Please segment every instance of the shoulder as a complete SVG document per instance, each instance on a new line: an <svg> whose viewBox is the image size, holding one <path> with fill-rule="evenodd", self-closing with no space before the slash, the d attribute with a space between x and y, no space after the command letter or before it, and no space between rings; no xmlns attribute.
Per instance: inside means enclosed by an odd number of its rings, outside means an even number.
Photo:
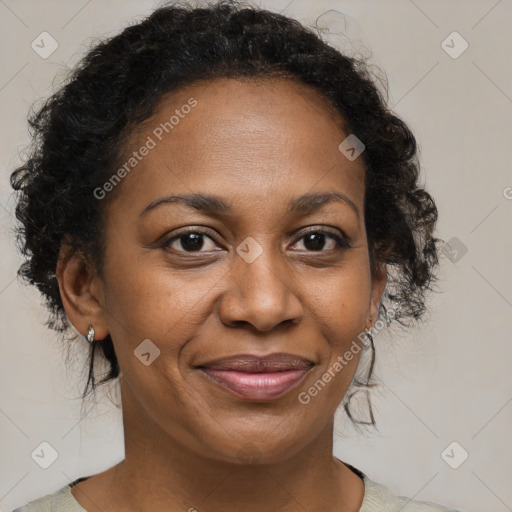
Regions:
<svg viewBox="0 0 512 512"><path fill-rule="evenodd" d="M57 512L61 511L72 512L86 512L75 499L70 490L72 486L82 480L82 477L62 487L55 492L41 497L30 502L12 511L13 512Z"/></svg>
<svg viewBox="0 0 512 512"><path fill-rule="evenodd" d="M396 512L400 511L407 512L458 512L457 510L450 508L428 501L419 501L413 500L404 496L396 496L385 486L370 479L363 474L365 489L364 499L359 512Z"/></svg>

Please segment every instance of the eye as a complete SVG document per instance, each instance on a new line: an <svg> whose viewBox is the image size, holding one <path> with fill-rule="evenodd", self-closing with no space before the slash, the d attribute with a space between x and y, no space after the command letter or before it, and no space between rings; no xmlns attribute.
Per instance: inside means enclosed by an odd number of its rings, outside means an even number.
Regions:
<svg viewBox="0 0 512 512"><path fill-rule="evenodd" d="M176 252L210 252L216 250L217 246L212 238L207 233L196 230L190 230L181 233L165 242L163 245L164 248L169 248ZM208 239L210 243L205 243L205 239Z"/></svg>
<svg viewBox="0 0 512 512"><path fill-rule="evenodd" d="M299 241L304 240L303 244L305 248L304 251L321 252L326 252L332 250L341 250L350 248L348 241L342 236L336 233L330 231L313 228L304 233L303 234ZM328 245L327 249L324 245Z"/></svg>

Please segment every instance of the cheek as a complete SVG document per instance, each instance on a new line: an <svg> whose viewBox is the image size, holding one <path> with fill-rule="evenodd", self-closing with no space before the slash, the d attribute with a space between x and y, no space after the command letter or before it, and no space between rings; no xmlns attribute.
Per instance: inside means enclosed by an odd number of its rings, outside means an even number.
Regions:
<svg viewBox="0 0 512 512"><path fill-rule="evenodd" d="M337 269L335 273L322 279L316 286L313 299L315 306L315 315L325 331L324 338L329 341L332 350L338 353L345 350L351 343L367 326L370 304L371 285L370 272L367 259L363 255L361 250L361 254L353 254L351 260L341 269Z"/></svg>
<svg viewBox="0 0 512 512"><path fill-rule="evenodd" d="M173 413L190 407L190 392L182 378L178 364L182 348L197 330L205 314L201 307L201 300L207 289L213 286L214 282L205 287L205 276L200 284L191 278L192 274L185 276L172 272L162 263L162 259L136 264L137 258L125 252L122 257L116 258L115 263L105 267L105 280L108 284L104 291L108 307L107 315L109 328L122 374L130 384L131 392L156 419L159 411L166 410L162 417L178 424L180 415ZM167 404L163 407L164 400Z"/></svg>
<svg viewBox="0 0 512 512"><path fill-rule="evenodd" d="M140 362L134 357L134 353L143 341L149 339L161 353L151 364L170 380L180 381L178 365L180 353L189 340L199 331L211 312L211 308L208 301L208 290L212 290L222 277L222 273L206 269L202 272L194 271L173 270L165 264L165 258L155 250L152 255L145 255L143 259L134 250L131 254L124 243L124 251L118 250L115 258L111 258L105 266L105 296L107 321L121 368L124 374L132 370L139 371Z"/></svg>
<svg viewBox="0 0 512 512"><path fill-rule="evenodd" d="M166 265L160 249L154 249L148 254L141 254L140 249L129 249L129 244L125 242L116 249L114 245L109 249L110 259L106 259L105 272L107 312L111 317L117 329L125 327L129 337L149 338L153 336L161 341L165 341L165 333L169 334L172 329L180 328L182 324L181 319L194 310L194 305L201 297L205 288L197 283L191 272L186 275L172 270ZM202 275L208 280L207 274Z"/></svg>

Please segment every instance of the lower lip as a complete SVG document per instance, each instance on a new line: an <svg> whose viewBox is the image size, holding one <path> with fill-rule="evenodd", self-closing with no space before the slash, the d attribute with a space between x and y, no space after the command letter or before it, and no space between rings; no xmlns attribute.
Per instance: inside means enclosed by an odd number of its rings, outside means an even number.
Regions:
<svg viewBox="0 0 512 512"><path fill-rule="evenodd" d="M236 371L207 368L201 368L201 371L214 381L233 393L239 397L252 400L266 400L279 398L298 385L310 368L268 373L249 373Z"/></svg>

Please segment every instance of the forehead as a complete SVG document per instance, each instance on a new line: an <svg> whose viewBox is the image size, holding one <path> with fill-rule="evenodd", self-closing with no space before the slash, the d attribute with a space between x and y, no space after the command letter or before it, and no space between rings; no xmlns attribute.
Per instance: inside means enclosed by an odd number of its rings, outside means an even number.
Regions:
<svg viewBox="0 0 512 512"><path fill-rule="evenodd" d="M338 147L348 134L344 128L344 120L329 102L311 87L289 79L217 79L195 83L168 94L161 98L156 105L153 116L136 127L125 147L124 162L151 140L152 147L123 180L124 197L132 196L128 202L151 201L164 192L224 192L232 197L252 191L258 196L275 197L278 190L289 195L298 195L312 190L317 182L323 190L336 187L356 201L364 195L364 165L361 158L350 162L340 152Z"/></svg>

